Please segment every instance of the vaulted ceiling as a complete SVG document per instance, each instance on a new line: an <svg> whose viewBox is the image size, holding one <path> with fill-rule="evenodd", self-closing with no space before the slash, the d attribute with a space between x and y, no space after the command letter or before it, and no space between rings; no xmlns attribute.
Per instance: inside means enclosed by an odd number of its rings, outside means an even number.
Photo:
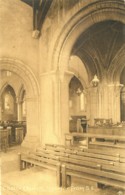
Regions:
<svg viewBox="0 0 125 195"><path fill-rule="evenodd" d="M112 63L113 59L117 57L118 53L122 51L122 49L124 50L123 46L125 45L125 25L119 22L115 21L106 21L104 22L98 23L94 25L90 28L81 34L81 35L76 42L72 50L72 55L76 55L80 57L80 58L83 62L88 70L92 72L93 74L97 73L98 70L108 70Z"/></svg>

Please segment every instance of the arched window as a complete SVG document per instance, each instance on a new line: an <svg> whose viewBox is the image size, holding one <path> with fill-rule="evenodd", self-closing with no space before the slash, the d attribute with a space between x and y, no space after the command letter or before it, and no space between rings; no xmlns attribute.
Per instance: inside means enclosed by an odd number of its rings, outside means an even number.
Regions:
<svg viewBox="0 0 125 195"><path fill-rule="evenodd" d="M2 120L16 120L17 118L17 110L16 97L14 89L9 85L7 85L4 90L1 97L2 103Z"/></svg>
<svg viewBox="0 0 125 195"><path fill-rule="evenodd" d="M80 95L80 109L81 111L85 111L86 109L86 96L84 92L83 91Z"/></svg>
<svg viewBox="0 0 125 195"><path fill-rule="evenodd" d="M78 78L74 76L71 80L69 84L69 109L70 115L79 115L83 114L84 116L84 112L86 111L86 95L84 91L83 85L82 84Z"/></svg>
<svg viewBox="0 0 125 195"><path fill-rule="evenodd" d="M4 99L4 110L8 111L9 113L13 113L14 111L14 99L12 95L8 92L8 93L5 94Z"/></svg>

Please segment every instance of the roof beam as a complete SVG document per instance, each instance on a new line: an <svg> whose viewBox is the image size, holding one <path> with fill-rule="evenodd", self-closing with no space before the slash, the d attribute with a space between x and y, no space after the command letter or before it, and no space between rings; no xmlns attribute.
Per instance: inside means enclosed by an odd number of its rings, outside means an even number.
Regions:
<svg viewBox="0 0 125 195"><path fill-rule="evenodd" d="M47 14L49 10L53 0L20 0L22 1L30 6L32 6L33 10L33 37L35 38L39 38L37 37L38 35L39 34L43 24L45 20ZM36 35L37 33L37 36Z"/></svg>

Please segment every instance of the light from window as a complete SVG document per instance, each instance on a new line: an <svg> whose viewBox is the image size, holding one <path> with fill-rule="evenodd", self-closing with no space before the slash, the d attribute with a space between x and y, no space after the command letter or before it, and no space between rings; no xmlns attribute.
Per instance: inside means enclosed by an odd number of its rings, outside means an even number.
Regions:
<svg viewBox="0 0 125 195"><path fill-rule="evenodd" d="M72 108L72 100L69 100L69 107Z"/></svg>
<svg viewBox="0 0 125 195"><path fill-rule="evenodd" d="M8 77L12 75L12 73L10 71L6 71L6 73Z"/></svg>
<svg viewBox="0 0 125 195"><path fill-rule="evenodd" d="M80 110L83 110L81 111L85 110L86 98L84 93L81 93L80 96Z"/></svg>

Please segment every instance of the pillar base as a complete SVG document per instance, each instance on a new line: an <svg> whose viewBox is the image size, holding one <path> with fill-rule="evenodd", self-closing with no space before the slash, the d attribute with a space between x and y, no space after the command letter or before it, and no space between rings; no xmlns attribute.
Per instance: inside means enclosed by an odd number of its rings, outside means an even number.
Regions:
<svg viewBox="0 0 125 195"><path fill-rule="evenodd" d="M29 136L27 134L23 141L21 145L21 152L25 153L32 152L30 151L35 152L36 150L36 148L40 146L40 141L38 137L36 136Z"/></svg>

